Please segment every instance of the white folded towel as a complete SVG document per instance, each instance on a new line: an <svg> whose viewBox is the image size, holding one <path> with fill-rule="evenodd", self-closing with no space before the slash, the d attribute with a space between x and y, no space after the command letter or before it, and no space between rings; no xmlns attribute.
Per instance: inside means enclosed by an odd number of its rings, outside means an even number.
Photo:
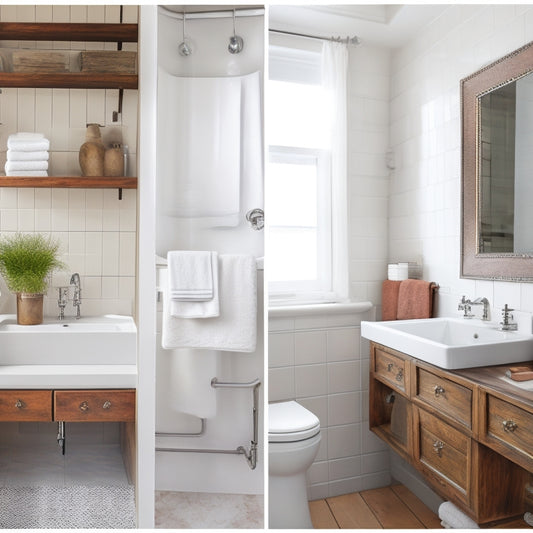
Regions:
<svg viewBox="0 0 533 533"><path fill-rule="evenodd" d="M9 150L7 152L7 160L12 161L49 161L49 151L27 151L29 152Z"/></svg>
<svg viewBox="0 0 533 533"><path fill-rule="evenodd" d="M29 138L29 139L18 137L8 136L7 146L9 150L20 151L48 151L50 147L50 143L48 139L44 138L35 139Z"/></svg>
<svg viewBox="0 0 533 533"><path fill-rule="evenodd" d="M12 161L8 160L5 165L5 171L10 172L24 170L48 170L48 161Z"/></svg>
<svg viewBox="0 0 533 533"><path fill-rule="evenodd" d="M44 138L44 134L35 132L18 132L9 136L12 138L30 140L40 139Z"/></svg>
<svg viewBox="0 0 533 533"><path fill-rule="evenodd" d="M447 501L440 505L438 511L438 515L442 522L443 527L453 529L478 529L479 525L464 513L451 502Z"/></svg>
<svg viewBox="0 0 533 533"><path fill-rule="evenodd" d="M26 171L22 170L20 171L14 171L6 172L6 176L28 177L47 177L49 173L45 170L37 170L33 171L29 170Z"/></svg>
<svg viewBox="0 0 533 533"><path fill-rule="evenodd" d="M165 294L163 309L162 340L163 348L170 349L187 347L192 348L201 348L224 351L251 352L255 351L257 336L257 283L256 260L252 255L219 255L218 261L220 316L200 320L171 317L168 294Z"/></svg>
<svg viewBox="0 0 533 533"><path fill-rule="evenodd" d="M208 251L172 251L167 253L168 269L168 286L167 290L171 316L190 319L215 317L219 316L218 269L218 253Z"/></svg>

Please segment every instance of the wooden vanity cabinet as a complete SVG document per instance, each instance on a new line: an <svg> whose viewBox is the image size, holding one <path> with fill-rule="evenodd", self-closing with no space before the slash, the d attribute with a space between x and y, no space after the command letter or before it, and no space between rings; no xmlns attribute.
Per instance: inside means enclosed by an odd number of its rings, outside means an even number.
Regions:
<svg viewBox="0 0 533 533"><path fill-rule="evenodd" d="M524 514L525 488L529 474L520 465L485 445L487 439L501 439L500 423L496 419L504 411L505 417L525 423L520 411L506 412L499 399L483 393L479 384L454 373L440 369L375 343L371 343L370 385L369 390L370 429L422 473L427 481L440 496L454 503L480 525L487 525ZM406 373L405 393L381 362L391 358L396 368L403 368ZM532 442L516 432L515 443L499 444L506 447L513 446L518 449L515 453L521 453ZM493 414L487 420L485 437L480 438L483 409L487 406L490 412L499 411L499 415ZM405 438L401 439L393 429L397 416L405 426ZM401 398L401 412L395 413L395 401L390 402L390 394Z"/></svg>

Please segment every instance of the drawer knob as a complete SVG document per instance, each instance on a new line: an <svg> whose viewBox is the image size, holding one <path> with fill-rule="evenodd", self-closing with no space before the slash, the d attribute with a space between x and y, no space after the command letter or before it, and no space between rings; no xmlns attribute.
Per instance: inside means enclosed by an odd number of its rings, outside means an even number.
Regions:
<svg viewBox="0 0 533 533"><path fill-rule="evenodd" d="M445 390L442 386L438 385L436 385L433 390L434 390L435 397L440 397L440 396L445 394Z"/></svg>
<svg viewBox="0 0 533 533"><path fill-rule="evenodd" d="M502 423L504 431L509 432L513 432L517 429L518 425L514 421L510 420L506 420Z"/></svg>
<svg viewBox="0 0 533 533"><path fill-rule="evenodd" d="M387 367L387 371L390 372L393 370L394 364L392 363L388 363Z"/></svg>
<svg viewBox="0 0 533 533"><path fill-rule="evenodd" d="M23 409L25 407L25 403L22 400L18 399L17 400L15 404L15 407L18 409Z"/></svg>
<svg viewBox="0 0 533 533"><path fill-rule="evenodd" d="M403 369L400 368L397 375L396 376L396 380L398 381L402 381L403 379Z"/></svg>
<svg viewBox="0 0 533 533"><path fill-rule="evenodd" d="M111 403L110 401L105 401L102 407L104 409L110 409L112 404Z"/></svg>
<svg viewBox="0 0 533 533"><path fill-rule="evenodd" d="M444 447L444 443L441 441L438 440L433 443L433 448L435 453L440 457L442 456L442 450Z"/></svg>
<svg viewBox="0 0 533 533"><path fill-rule="evenodd" d="M89 405L87 401L83 401L79 406L79 409L83 412L85 412L89 410Z"/></svg>

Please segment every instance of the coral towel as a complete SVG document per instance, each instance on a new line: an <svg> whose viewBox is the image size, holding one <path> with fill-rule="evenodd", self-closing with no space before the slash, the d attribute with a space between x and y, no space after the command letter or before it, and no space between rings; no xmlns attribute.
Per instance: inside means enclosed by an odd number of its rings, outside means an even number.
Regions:
<svg viewBox="0 0 533 533"><path fill-rule="evenodd" d="M434 282L429 282L421 280L408 279L401 281L398 294L398 303L397 320L431 318L433 311L433 296L437 286Z"/></svg>
<svg viewBox="0 0 533 533"><path fill-rule="evenodd" d="M398 307L398 295L401 281L385 280L382 286L382 320L386 321L391 320L396 320Z"/></svg>

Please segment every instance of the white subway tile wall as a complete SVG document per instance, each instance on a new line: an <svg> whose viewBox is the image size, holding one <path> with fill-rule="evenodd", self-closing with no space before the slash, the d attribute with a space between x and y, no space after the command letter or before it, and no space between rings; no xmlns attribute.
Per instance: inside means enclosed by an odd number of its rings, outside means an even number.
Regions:
<svg viewBox="0 0 533 533"><path fill-rule="evenodd" d="M386 485L390 482L389 457L386 445L368 430L368 393L369 345L360 335L360 320L371 320L374 316L372 311L364 314L319 314L311 316L269 317L269 401L296 400L320 418L322 439L318 456L308 472L308 495L313 500Z"/></svg>
<svg viewBox="0 0 533 533"><path fill-rule="evenodd" d="M503 307L505 303L518 310L533 312L533 285L529 283L511 283L496 281L466 280L460 278L461 143L460 80L533 40L533 9L530 4L518 5L480 5L447 5L434 21L424 27L403 47L393 51L391 60L390 111L391 115L390 142L395 154L396 166L391 178L389 205L389 258L391 262L406 261L423 256L424 278L438 282L440 286L437 311L439 316L453 316L457 311L457 304L463 294L473 299L479 296L488 297L492 309Z"/></svg>
<svg viewBox="0 0 533 533"><path fill-rule="evenodd" d="M382 281L387 277L388 252L387 248L388 230L388 192L390 171L386 164L387 152L389 148L389 108L390 50L365 43L364 46L351 47L349 57L348 100L348 167L349 261L350 296L353 301L370 301L380 306Z"/></svg>
<svg viewBox="0 0 533 533"><path fill-rule="evenodd" d="M119 201L117 189L0 188L0 236L19 231L49 234L61 243L61 260L67 264L67 271L55 273L45 303L45 315L54 316L58 312L55 287L68 285L71 273L79 272L82 284L82 315L93 315L105 313L133 314L135 303L137 191L123 189L123 199ZM127 176L136 176L137 134L137 90L125 90L122 112L113 123L113 112L118 110L118 90L100 89L26 89L4 88L0 97L0 170L5 166L8 135L20 131L42 132L50 141L49 176L80 175L78 152L85 139L87 123L100 123L104 143L119 142L128 147ZM2 5L0 9L0 21L5 22L81 22L120 23L120 5L80 5ZM117 43L87 42L0 41L0 47L34 49L81 50L117 49ZM3 313L15 312L15 302L0 280L0 307ZM123 22L137 23L137 5L124 5ZM137 43L123 43L123 50L137 51ZM75 314L75 310L69 306L65 312L67 316Z"/></svg>

